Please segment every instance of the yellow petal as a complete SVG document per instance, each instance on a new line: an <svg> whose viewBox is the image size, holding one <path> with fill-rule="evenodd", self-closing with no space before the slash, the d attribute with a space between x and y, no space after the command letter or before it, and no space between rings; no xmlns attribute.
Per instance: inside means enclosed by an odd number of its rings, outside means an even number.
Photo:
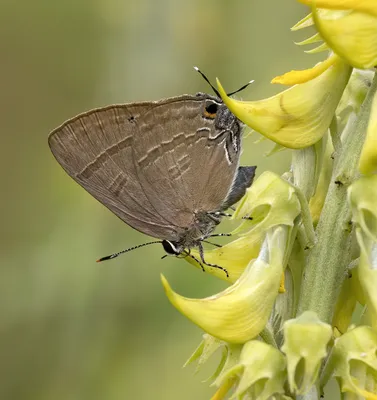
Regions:
<svg viewBox="0 0 377 400"><path fill-rule="evenodd" d="M211 398L211 400L221 400L225 399L226 396L230 389L236 384L237 380L237 378L233 377L228 379L220 386L220 387L216 392Z"/></svg>
<svg viewBox="0 0 377 400"><path fill-rule="evenodd" d="M299 201L292 186L276 174L266 170L253 184L247 191L245 196L240 202L232 218L240 218L252 215L253 221L244 220L233 233L233 235L242 231L242 237L236 239L221 247L210 250L205 250L204 257L207 263L218 265L226 269L230 277L227 277L223 270L204 265L205 271L223 280L233 283L238 279L250 262L258 256L261 244L264 239L266 231L277 225L286 225L292 227L295 219L299 214L301 210ZM199 269L201 269L200 264L189 256L184 259ZM197 260L201 259L198 251L192 249L191 253ZM285 290L282 286L280 290Z"/></svg>
<svg viewBox="0 0 377 400"><path fill-rule="evenodd" d="M367 131L366 138L363 147L359 162L359 169L361 173L366 174L372 174L377 173L377 94L375 94L372 105Z"/></svg>
<svg viewBox="0 0 377 400"><path fill-rule="evenodd" d="M322 322L314 312L306 311L297 318L288 320L284 324L284 343L281 349L286 355L287 361L288 379L290 390L294 393L302 394L308 391L317 379L320 369L320 364L327 354L327 347L332 335L332 329L330 325Z"/></svg>
<svg viewBox="0 0 377 400"><path fill-rule="evenodd" d="M286 147L295 149L307 147L319 141L326 132L329 126L344 89L350 76L351 68L339 59L336 59L333 65L315 78L305 83L294 86L272 97L257 101L238 101L227 96L219 81L218 86L222 99L229 109L242 121L250 127L273 141Z"/></svg>
<svg viewBox="0 0 377 400"><path fill-rule="evenodd" d="M333 51L348 63L357 68L369 68L374 67L377 63L377 16L368 14L358 11L347 10L345 11L330 11L324 15L319 15L313 7L313 17L317 29L322 37Z"/></svg>
<svg viewBox="0 0 377 400"><path fill-rule="evenodd" d="M278 76L272 79L271 83L278 83L282 84L287 85L301 84L309 81L319 76L337 61L337 56L333 55L324 61L319 63L312 68L304 70L293 70L280 76Z"/></svg>
<svg viewBox="0 0 377 400"><path fill-rule="evenodd" d="M361 326L348 331L343 335L335 340L335 344L329 357L322 375L323 386L324 386L331 376L335 376L339 382L342 392L351 392L362 396L367 399L376 400L377 396L375 390L376 386L377 368L377 333L367 326ZM371 386L372 390L374 385L374 394L369 390Z"/></svg>
<svg viewBox="0 0 377 400"><path fill-rule="evenodd" d="M264 171L248 190L239 203L233 215L234 218L253 217L252 221L245 220L236 230L236 232L243 230L247 231L243 234L248 236L256 232L264 232L273 227L279 225L293 226L295 218L298 216L301 210L299 201L295 193L295 189L286 181L276 174L270 171Z"/></svg>
<svg viewBox="0 0 377 400"><path fill-rule="evenodd" d="M377 16L377 2L374 0L298 0L302 3L307 5L337 10L342 10L351 9L361 11L373 15Z"/></svg>
<svg viewBox="0 0 377 400"><path fill-rule="evenodd" d="M202 299L192 299L181 296L173 291L164 276L161 277L166 294L172 304L184 315L208 333L213 336L230 343L243 343L257 336L263 329L267 322L277 295L283 267L284 251L288 236L288 227L276 227L268 233L257 260L251 262L239 280L222 292L210 297Z"/></svg>
<svg viewBox="0 0 377 400"><path fill-rule="evenodd" d="M210 250L205 250L204 254L206 263L218 265L226 269L228 273L229 277L220 269L206 266L203 266L207 272L223 280L233 283L239 278L251 260L257 258L264 236L263 232L257 231L246 237L238 238L221 247ZM185 260L201 270L201 266L192 257L188 256L184 258ZM200 259L199 251L193 250L190 252L195 258Z"/></svg>

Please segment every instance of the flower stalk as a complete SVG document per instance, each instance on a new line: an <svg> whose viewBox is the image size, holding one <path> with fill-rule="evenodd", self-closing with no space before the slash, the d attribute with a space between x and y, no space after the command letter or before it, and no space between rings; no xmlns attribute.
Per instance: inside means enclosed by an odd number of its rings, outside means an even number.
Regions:
<svg viewBox="0 0 377 400"><path fill-rule="evenodd" d="M198 370L217 350L223 352L218 367L210 379L217 390L211 399L264 400L318 400L326 395L325 385L331 380L337 380L342 399L377 399L377 93L377 73L369 67L377 64L377 24L377 4L374 0L359 2L355 0L302 0L311 5L311 13L294 26L292 31L314 25L318 33L296 44L301 46L323 41L307 54L329 49L328 57L320 63L306 70L293 70L274 78L271 82L293 86L269 98L255 101L240 101L228 96L218 80L218 92L224 103L239 120L276 144L270 154L285 148L292 149L291 169L280 176L270 171L263 171L233 210L233 219L241 222L232 233L235 238L225 245L206 251L206 260L227 268L230 276L218 276L220 269L208 270L215 276L228 281L229 287L221 292L203 299L186 298L174 292L163 276L162 281L168 298L179 311L206 332L201 343L187 363L196 362ZM355 316L358 304L364 307L363 316ZM187 259L199 269L199 264ZM359 47L359 38L365 38Z"/></svg>
<svg viewBox="0 0 377 400"><path fill-rule="evenodd" d="M357 176L357 168L359 158L365 138L372 103L377 87L377 79L376 74L361 108L360 113L351 129L352 133L347 136L339 152L335 156L335 165L323 210L316 230L317 238L317 244L310 252L302 285L301 298L299 304L299 314L307 310L315 311L323 322L331 323L336 302L339 295L341 286L346 275L346 270L351 261L351 234L352 230L350 209L347 200L347 189Z"/></svg>

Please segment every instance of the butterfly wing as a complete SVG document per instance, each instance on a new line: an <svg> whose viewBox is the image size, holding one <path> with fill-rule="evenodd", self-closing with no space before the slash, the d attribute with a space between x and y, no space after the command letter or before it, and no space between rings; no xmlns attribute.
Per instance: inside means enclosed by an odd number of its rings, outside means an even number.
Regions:
<svg viewBox="0 0 377 400"><path fill-rule="evenodd" d="M171 240L175 240L179 234L179 229L160 214L153 206L141 187L133 159L132 148L135 137L140 138L136 121L143 114L157 103L150 102L112 106L87 112L76 117L66 122L51 133L49 137L49 145L54 156L68 174L85 189L126 223L138 230L153 237Z"/></svg>
<svg viewBox="0 0 377 400"><path fill-rule="evenodd" d="M148 199L152 202L158 213L163 216L170 222L182 227L187 227L193 223L195 211L215 211L220 209L230 190L236 174L239 158L239 150L230 164L225 150L227 134L221 135L215 125L215 120L210 118L204 118L206 101L213 98L207 94L200 96L184 96L154 106L141 115L137 123L139 128L138 135L133 144L134 160L140 182Z"/></svg>
<svg viewBox="0 0 377 400"><path fill-rule="evenodd" d="M232 186L238 165L239 152L234 155L232 163L229 162L224 135L218 139L219 133L214 119L203 117L207 100L214 97L207 95L193 96L185 95L157 102L138 103L114 106L93 110L75 117L53 131L49 138L49 145L57 160L71 177L108 208L129 225L142 232L152 236L173 241L179 239L194 221L196 211L214 211L219 210Z"/></svg>

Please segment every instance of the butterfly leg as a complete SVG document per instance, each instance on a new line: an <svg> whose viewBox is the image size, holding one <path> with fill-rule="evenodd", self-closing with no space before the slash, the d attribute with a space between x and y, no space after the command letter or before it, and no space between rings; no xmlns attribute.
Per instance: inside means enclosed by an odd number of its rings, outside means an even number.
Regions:
<svg viewBox="0 0 377 400"><path fill-rule="evenodd" d="M204 253L203 246L201 242L200 241L198 245L199 253L201 260L204 265L219 269L224 271L227 277L229 277L229 275L228 271L224 268L215 264L207 263L204 258Z"/></svg>
<svg viewBox="0 0 377 400"><path fill-rule="evenodd" d="M208 237L217 237L230 236L233 234L227 233L221 233L217 234L213 234ZM202 242L210 244L216 247L221 248L222 246L222 245L208 241L203 239L200 241Z"/></svg>
<svg viewBox="0 0 377 400"><path fill-rule="evenodd" d="M224 212L219 211L209 214L209 215L215 218L224 217L229 217L229 218L233 216L232 214ZM242 219L247 220L253 220L253 218L252 217L248 217L244 216L246 217L242 217ZM231 209L234 211L235 211L235 209Z"/></svg>
<svg viewBox="0 0 377 400"><path fill-rule="evenodd" d="M205 269L201 261L191 254L190 250L188 251L186 251L182 254L185 254L185 256L189 256L190 257L200 265L203 272L205 272Z"/></svg>
<svg viewBox="0 0 377 400"><path fill-rule="evenodd" d="M220 248L223 246L216 243L211 242L206 240L203 240L202 242L210 244L216 247Z"/></svg>
<svg viewBox="0 0 377 400"><path fill-rule="evenodd" d="M226 213L227 212L218 211L216 212L210 213L214 216L219 217L230 217L228 218L232 217L232 214Z"/></svg>
<svg viewBox="0 0 377 400"><path fill-rule="evenodd" d="M230 233L218 233L216 234L212 234L208 237L225 237L223 236L229 237L233 235Z"/></svg>

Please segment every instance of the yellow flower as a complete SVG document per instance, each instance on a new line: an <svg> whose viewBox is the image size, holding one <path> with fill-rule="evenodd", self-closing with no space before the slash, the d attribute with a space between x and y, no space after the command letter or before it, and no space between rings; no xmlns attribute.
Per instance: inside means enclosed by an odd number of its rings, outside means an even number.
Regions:
<svg viewBox="0 0 377 400"><path fill-rule="evenodd" d="M342 392L350 392L369 400L377 400L377 333L367 326L360 326L346 333L336 340L324 371L321 384L325 385L333 375L338 381Z"/></svg>
<svg viewBox="0 0 377 400"><path fill-rule="evenodd" d="M357 68L364 69L374 67L377 63L377 2L373 0L299 0L302 2L312 6L312 17L320 35L330 48L347 63Z"/></svg>
<svg viewBox="0 0 377 400"><path fill-rule="evenodd" d="M310 311L306 311L296 319L287 320L284 324L284 343L281 350L287 355L288 380L291 391L298 394L306 393L311 387L317 379L322 361L327 356L327 345L331 338L332 334L332 330L331 326L320 321L316 314Z"/></svg>
<svg viewBox="0 0 377 400"><path fill-rule="evenodd" d="M311 6L315 5L316 7L337 10L353 9L373 15L377 16L377 2L374 0L298 0L302 3Z"/></svg>
<svg viewBox="0 0 377 400"><path fill-rule="evenodd" d="M248 188L245 195L240 201L234 214L234 218L252 217L252 221L245 220L236 231L237 232L244 230L244 235L248 235L254 232L265 231L277 225L282 225L293 226L294 220L300 212L300 204L293 187L289 183L273 172L265 171L254 183L252 187Z"/></svg>
<svg viewBox="0 0 377 400"><path fill-rule="evenodd" d="M251 261L257 258L259 251L267 230L278 225L286 225L292 227L295 219L300 212L300 204L291 185L274 173L266 171L255 181L251 187L247 189L246 194L240 202L233 216L236 220L245 217L253 217L252 221L245 220L233 233L235 234L244 231L240 234L242 236L219 248L207 251L204 254L206 262L218 265L228 270L229 278L222 270L205 266L207 272L229 282L234 283L241 275ZM201 269L200 265L189 256L184 259L189 262L197 268ZM200 259L200 255L193 249L191 253L195 258Z"/></svg>
<svg viewBox="0 0 377 400"><path fill-rule="evenodd" d="M219 81L217 81L220 95L227 106L239 119L251 128L277 143L289 148L305 148L319 141L327 131L350 75L352 69L336 56L333 56L310 70L302 71L295 71L275 79L274 82L291 84L295 82L305 82L296 85L272 97L257 101L238 101L227 96Z"/></svg>
<svg viewBox="0 0 377 400"><path fill-rule="evenodd" d="M283 270L285 248L288 240L288 226L278 226L270 230L267 234L258 257L255 261L252 261L238 280L224 291L210 297L202 299L192 299L180 296L172 290L166 279L162 275L162 282L167 296L173 305L184 315L212 336L230 343L244 343L258 335L264 328L270 315L273 305L278 294L280 280Z"/></svg>
<svg viewBox="0 0 377 400"><path fill-rule="evenodd" d="M339 61L337 55L333 55L309 69L303 70L293 70L280 76L278 76L272 79L271 83L277 83L285 85L303 84L313 79L318 77L322 74L338 61Z"/></svg>
<svg viewBox="0 0 377 400"><path fill-rule="evenodd" d="M240 277L251 260L257 258L264 236L264 232L256 231L247 236L238 238L226 244L221 247L210 250L205 250L204 254L206 263L218 265L226 269L229 276L226 275L223 270L206 266L205 267L206 272L223 280L233 283ZM197 268L201 270L201 266L192 257L188 256L184 259ZM195 258L199 260L200 256L198 251L192 249L191 253Z"/></svg>

